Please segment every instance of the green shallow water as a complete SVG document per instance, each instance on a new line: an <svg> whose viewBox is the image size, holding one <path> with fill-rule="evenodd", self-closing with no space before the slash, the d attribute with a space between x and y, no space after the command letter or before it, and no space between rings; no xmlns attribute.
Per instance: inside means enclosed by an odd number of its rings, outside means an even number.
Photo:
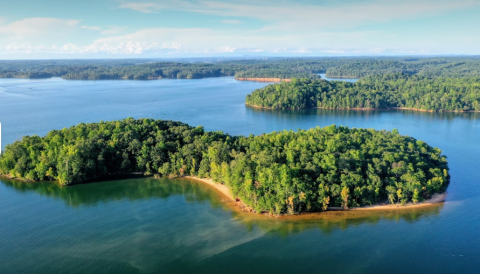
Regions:
<svg viewBox="0 0 480 274"><path fill-rule="evenodd" d="M246 108L243 103L246 94L264 83L237 82L230 78L213 78L204 80L118 81L83 81L0 79L0 118L3 133L2 146L26 134L44 134L49 131L82 122L143 117L178 120L194 125L204 125L207 130L222 130L231 134L259 134L276 130L306 128L333 124L391 130L397 127L402 134L411 135L443 150L449 161L452 178L446 203L426 208L372 212L335 212L312 218L274 219L239 212L230 206L217 191L196 181L181 179L134 178L63 187L49 182L29 183L0 179L0 273L170 273L174 272L219 273L287 273L291 272L324 273L477 273L480 266L480 209L480 179L479 159L480 117L479 113L459 114L451 113L441 114L406 111L335 111L329 110L269 111Z"/></svg>

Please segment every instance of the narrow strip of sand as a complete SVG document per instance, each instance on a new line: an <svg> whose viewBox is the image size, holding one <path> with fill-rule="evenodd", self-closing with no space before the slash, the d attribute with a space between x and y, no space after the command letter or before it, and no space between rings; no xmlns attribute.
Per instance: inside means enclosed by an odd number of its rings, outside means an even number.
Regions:
<svg viewBox="0 0 480 274"><path fill-rule="evenodd" d="M213 187L219 191L227 197L233 201L235 201L235 199L231 193L231 192L228 186L218 183L214 182L212 179L193 177L195 176L186 176L182 178L186 178L191 179L202 182Z"/></svg>
<svg viewBox="0 0 480 274"><path fill-rule="evenodd" d="M433 194L432 198L420 203L415 204L411 203L408 203L404 205L398 204L381 204L369 206L361 207L357 207L348 209L347 211L354 211L377 210L396 210L416 208L429 206L444 202L446 198L447 194L446 192L441 194ZM182 178L186 178L191 179L202 182L216 189L233 201L237 201L237 199L232 195L229 187L219 183L215 183L212 179L193 177L195 176L186 176ZM331 208L326 211L339 210L344 210L341 208ZM302 214L308 214L307 212Z"/></svg>
<svg viewBox="0 0 480 274"><path fill-rule="evenodd" d="M431 199L429 199L423 202L414 204L412 203L408 203L404 205L396 204L380 205L376 205L361 207L353 208L350 210L375 210L396 209L406 209L422 207L429 206L440 203L444 202L446 198L447 194L447 192L440 194L434 194Z"/></svg>

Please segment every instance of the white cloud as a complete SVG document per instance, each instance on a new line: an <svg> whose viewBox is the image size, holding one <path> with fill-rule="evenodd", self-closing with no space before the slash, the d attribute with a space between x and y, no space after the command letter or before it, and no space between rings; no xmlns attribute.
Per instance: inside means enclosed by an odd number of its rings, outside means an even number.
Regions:
<svg viewBox="0 0 480 274"><path fill-rule="evenodd" d="M109 54L138 55L148 51L175 51L183 49L181 43L173 43L169 44L165 43L161 44L153 42L154 43L128 41L130 42L108 43L98 41L85 46L81 46L71 43L67 43L59 47L57 45L47 46L43 45L33 46L28 43L12 43L0 49L8 52L25 53L30 53L34 52L39 53L72 54L95 54L100 53Z"/></svg>
<svg viewBox="0 0 480 274"><path fill-rule="evenodd" d="M120 8L126 9L130 9L141 12L146 13L156 13L161 9L163 9L167 7L167 6L162 5L154 3L122 3L124 4L120 4Z"/></svg>
<svg viewBox="0 0 480 274"><path fill-rule="evenodd" d="M244 48L246 49L242 49L248 52L255 53L261 53L266 51L266 49L262 48Z"/></svg>
<svg viewBox="0 0 480 274"><path fill-rule="evenodd" d="M28 43L11 43L4 47L5 50L12 51L22 51L31 50L33 47Z"/></svg>
<svg viewBox="0 0 480 274"><path fill-rule="evenodd" d="M86 26L84 25L80 27L83 29L98 31L102 29L101 28L97 26Z"/></svg>
<svg viewBox="0 0 480 274"><path fill-rule="evenodd" d="M285 29L329 27L350 27L362 23L382 22L430 16L446 13L451 11L480 6L480 2L476 0L459 0L455 1L445 0L425 0L421 1L413 0L398 1L388 0L352 1L347 0L336 1L334 5L300 3L296 1L284 0L247 1L235 0L224 1L212 0L187 1L181 0L154 0L149 2L139 3L122 3L120 7L146 13L158 12L162 10L176 10L222 16L228 16L258 19Z"/></svg>
<svg viewBox="0 0 480 274"><path fill-rule="evenodd" d="M332 48L320 49L319 52L324 53L338 55L353 55L362 54L362 50L361 50L354 48L341 48L336 47ZM363 54L367 54L365 53L369 51L367 48L366 52L363 52Z"/></svg>
<svg viewBox="0 0 480 274"><path fill-rule="evenodd" d="M55 49L51 47L45 47L41 50L52 52L57 52L61 54L95 54L99 53L112 54L130 54L135 55L156 52L160 54L210 54L257 53L281 53L308 54L318 52L318 48L328 47L329 43L317 43L317 48L307 48L302 45L312 44L313 37L309 34L279 35L271 34L269 29L241 32L222 31L203 28L176 29L172 28L154 28L150 29L143 29L129 34L102 38L96 40L89 44L81 46L71 43L66 43ZM349 44L350 38L357 39L368 37L373 34L369 32L357 33L339 33L317 32L314 38L318 41L335 41L330 43ZM17 50L36 50L31 48L15 44ZM281 44L284 48L277 48ZM14 50L10 47L5 50Z"/></svg>
<svg viewBox="0 0 480 274"><path fill-rule="evenodd" d="M242 24L242 21L238 20L222 20L221 22L225 24Z"/></svg>
<svg viewBox="0 0 480 274"><path fill-rule="evenodd" d="M6 24L0 24L0 37L7 37L12 40L21 40L23 39L41 36L48 34L55 33L57 36L63 32L69 32L79 24L80 20L69 20L53 18L26 18L21 20L16 21Z"/></svg>
<svg viewBox="0 0 480 274"><path fill-rule="evenodd" d="M294 51L294 52L301 53L310 53L313 51L305 47L301 47L295 50Z"/></svg>
<svg viewBox="0 0 480 274"><path fill-rule="evenodd" d="M378 48L371 49L370 52L374 54L380 54L386 52L387 49L386 48L376 47Z"/></svg>
<svg viewBox="0 0 480 274"><path fill-rule="evenodd" d="M187 48L178 42L170 43L160 43L154 42L150 43L129 41L130 42L110 43L96 41L88 45L82 46L71 43L67 43L59 46L55 45L48 46L44 45L32 45L28 43L12 43L0 48L0 55L6 56L10 59L21 58L46 58L43 56L48 56L51 58L81 58L97 56L127 57L130 56L147 56L151 57L186 56L239 55L257 53L267 56L271 54L275 55L292 56L320 56L325 55L330 56L334 55L341 56L366 55L430 55L441 54L442 52L429 50L421 47L408 49L396 48L387 49L375 47L353 48L323 47L324 48L294 47L272 48L268 49L260 48L241 48L229 46L225 46L210 48Z"/></svg>
<svg viewBox="0 0 480 274"><path fill-rule="evenodd" d="M222 46L224 47L219 47L215 48L216 53L217 52L228 53L232 53L236 51L236 48L234 47L226 46Z"/></svg>
<svg viewBox="0 0 480 274"><path fill-rule="evenodd" d="M126 30L127 28L128 27L116 26L112 25L114 26L107 26L107 28L102 30L101 33L107 35L111 35L118 34Z"/></svg>

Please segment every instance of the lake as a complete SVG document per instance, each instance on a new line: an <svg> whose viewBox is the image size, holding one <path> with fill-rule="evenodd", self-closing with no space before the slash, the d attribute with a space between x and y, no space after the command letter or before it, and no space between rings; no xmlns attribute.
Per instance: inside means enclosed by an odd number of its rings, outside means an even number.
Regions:
<svg viewBox="0 0 480 274"><path fill-rule="evenodd" d="M480 208L476 206L480 201L480 113L430 113L407 111L290 110L284 111L254 109L244 106L245 95L266 83L236 81L231 77L194 80L122 81L67 81L57 78L42 80L0 79L0 121L2 125L2 147L26 135L45 135L49 130L72 126L81 122L93 122L131 117L177 120L194 126L203 125L206 130L217 130L236 135L260 134L277 130L294 130L334 124L347 126L390 130L397 128L401 134L412 136L441 149L448 158L451 177L446 203L425 208L371 212L331 212L320 217L279 219L243 213L229 206L217 191L196 181L181 179L132 178L65 187L52 183L29 183L0 179L0 273L168 273L175 272L216 273L324 273L477 273L480 266Z"/></svg>
<svg viewBox="0 0 480 274"><path fill-rule="evenodd" d="M358 81L358 79L348 78L334 78L326 77L326 74L318 74L321 78L326 80L329 81L341 81L350 82L354 83L354 82Z"/></svg>

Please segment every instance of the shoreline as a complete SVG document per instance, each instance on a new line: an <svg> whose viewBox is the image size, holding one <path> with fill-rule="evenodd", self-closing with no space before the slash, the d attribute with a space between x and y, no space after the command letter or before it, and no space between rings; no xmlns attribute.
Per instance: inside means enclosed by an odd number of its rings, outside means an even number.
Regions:
<svg viewBox="0 0 480 274"><path fill-rule="evenodd" d="M439 194L440 193L435 194L428 200L415 204L411 202L404 205L398 204L378 204L369 206L357 207L346 209L339 207L330 207L325 211L305 212L289 215L290 214L273 215L267 212L256 213L251 207L243 203L239 198L235 198L231 193L229 187L223 184L215 183L212 179L204 178L200 178L193 176L186 176L182 177L176 177L171 179L185 179L195 181L211 187L224 198L220 200L228 207L238 213L253 213L247 215L261 218L270 217L292 220L307 219L330 218L333 216L339 217L343 216L348 218L363 213L371 213L376 211L381 212L396 212L400 211L405 212L412 210L424 208L434 208L440 206L445 203L447 192ZM27 183L34 183L37 181L28 181L15 178L9 178L8 176L0 175L0 178ZM50 183L58 183L58 181L47 181ZM105 182L109 180L103 180L100 182ZM339 214L348 214L346 215L337 215Z"/></svg>
<svg viewBox="0 0 480 274"><path fill-rule="evenodd" d="M412 208L417 208L422 207L429 206L445 202L448 192L443 192L445 193L438 193L434 194L431 198L425 201L419 203L413 204L413 202L408 203L404 205L398 204L386 204L367 206L362 207L358 207L350 209L348 209L354 211L375 210L395 209Z"/></svg>
<svg viewBox="0 0 480 274"><path fill-rule="evenodd" d="M466 111L462 110L461 111L449 110L428 110L412 108L401 107L381 108L333 108L321 107L299 108L279 108L263 107L246 103L244 104L249 107L261 109L276 110L290 110L313 109L318 109L341 110L347 110L366 111L391 110L409 110L422 112L437 113L479 113L480 111L480 110L470 110Z"/></svg>
<svg viewBox="0 0 480 274"><path fill-rule="evenodd" d="M290 215L285 214L281 215L271 215L268 213L260 213L255 215L267 215L271 217L275 217L302 216L318 215L322 213L329 212L343 212L366 211L378 211L401 210L433 206L444 203L447 195L447 192L439 194L440 193L435 194L429 199L420 203L414 204L411 202L404 205L398 204L379 204L368 206L358 207L346 209L335 207L329 207L326 211L320 212L306 212L298 214ZM214 188L225 196L231 200L231 202L235 202L235 206L241 207L243 212L247 212L254 213L249 206L244 204L240 199L236 198L231 194L228 186L222 184L216 183L211 179L204 178L200 178L193 176L186 176L184 177L179 177L179 179L185 178L194 180L200 182L204 183ZM248 209L245 211L244 209Z"/></svg>
<svg viewBox="0 0 480 274"><path fill-rule="evenodd" d="M235 80L240 81L247 81L264 82L277 82L275 83L282 82L291 82L291 79L272 78L271 78L234 78Z"/></svg>
<svg viewBox="0 0 480 274"><path fill-rule="evenodd" d="M14 180L27 183L35 183L36 181L29 180L24 178L14 177L13 177L8 174L0 174L0 178L4 178L10 180Z"/></svg>
<svg viewBox="0 0 480 274"><path fill-rule="evenodd" d="M363 77L347 76L330 76L326 74L325 75L326 78L330 78L335 79L333 78L344 79L359 79Z"/></svg>
<svg viewBox="0 0 480 274"><path fill-rule="evenodd" d="M235 199L232 195L228 186L218 183L216 183L211 179L195 177L196 176L186 176L182 177L178 177L178 179L187 178L185 179L190 179L205 183L206 184L214 188L220 192L225 196L230 199L230 200L235 201Z"/></svg>

